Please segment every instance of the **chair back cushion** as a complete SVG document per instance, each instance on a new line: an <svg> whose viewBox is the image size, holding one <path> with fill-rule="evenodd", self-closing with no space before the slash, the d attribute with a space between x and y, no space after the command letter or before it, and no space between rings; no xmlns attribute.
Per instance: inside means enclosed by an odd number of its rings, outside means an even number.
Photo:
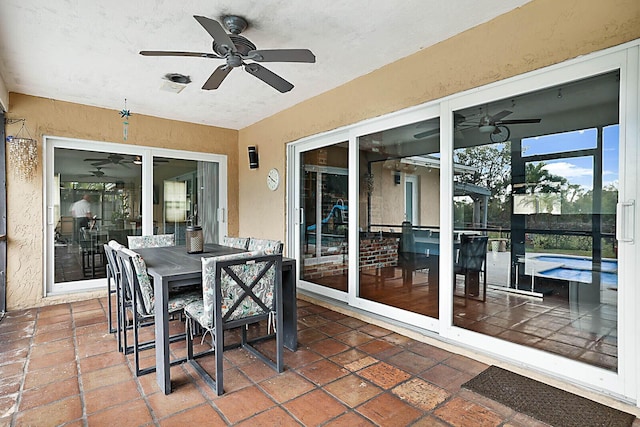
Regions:
<svg viewBox="0 0 640 427"><path fill-rule="evenodd" d="M277 240L262 239L250 238L247 248L250 251L260 251L266 254L282 254L283 245L281 241Z"/></svg>
<svg viewBox="0 0 640 427"><path fill-rule="evenodd" d="M143 315L150 315L154 313L154 307L155 301L154 294L154 290L147 272L146 264L139 254L127 248L121 248L120 253L125 255L122 263L127 275L129 285L131 292L136 292L137 306L137 312Z"/></svg>
<svg viewBox="0 0 640 427"><path fill-rule="evenodd" d="M247 249L249 241L249 238L224 236L221 243L222 245L245 250Z"/></svg>
<svg viewBox="0 0 640 427"><path fill-rule="evenodd" d="M278 268L281 268L281 255L269 256L259 251L250 252L210 258L203 258L203 314L201 318L204 326L209 328L213 327L215 315L216 299L220 298L218 306L220 311L220 317L223 322L266 314L273 310L274 304L276 281L279 277Z"/></svg>
<svg viewBox="0 0 640 427"><path fill-rule="evenodd" d="M129 249L149 248L160 247L175 246L175 234L160 234L158 235L130 236L127 236Z"/></svg>
<svg viewBox="0 0 640 427"><path fill-rule="evenodd" d="M484 236L468 235L462 234L461 236L460 249L458 263L459 268L468 271L481 271L486 260L488 237Z"/></svg>

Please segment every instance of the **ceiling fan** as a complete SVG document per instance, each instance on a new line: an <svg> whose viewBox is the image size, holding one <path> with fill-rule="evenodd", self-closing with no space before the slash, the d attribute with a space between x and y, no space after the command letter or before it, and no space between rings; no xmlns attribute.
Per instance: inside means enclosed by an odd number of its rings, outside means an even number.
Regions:
<svg viewBox="0 0 640 427"><path fill-rule="evenodd" d="M91 163L92 165L97 167L102 165L111 164L120 165L125 167L129 167L125 164L129 163L133 163L133 161L127 157L115 153L111 153L105 158L87 158L83 160Z"/></svg>
<svg viewBox="0 0 640 427"><path fill-rule="evenodd" d="M257 50L255 44L239 34L248 27L248 22L240 16L231 15L223 17L223 23L230 33L229 35L219 22L209 18L195 15L194 17L213 39L212 49L216 53L207 53L172 51L139 51L142 56L177 56L196 57L225 60L225 64L218 66L201 88L205 90L217 89L232 69L243 66L245 71L266 83L282 93L288 92L295 86L256 62L290 62L315 63L315 56L309 49L289 49ZM255 62L247 63L248 59Z"/></svg>
<svg viewBox="0 0 640 427"><path fill-rule="evenodd" d="M496 114L492 115L487 114L481 117L478 123L478 128L481 133L488 133L495 132L500 125L515 124L533 124L542 122L540 118L532 119L518 119L504 120L503 118L513 113L513 112L508 110L504 110Z"/></svg>

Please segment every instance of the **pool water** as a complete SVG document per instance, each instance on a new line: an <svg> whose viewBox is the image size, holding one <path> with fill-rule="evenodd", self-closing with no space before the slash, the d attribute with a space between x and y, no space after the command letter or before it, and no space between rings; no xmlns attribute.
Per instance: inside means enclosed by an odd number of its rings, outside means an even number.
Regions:
<svg viewBox="0 0 640 427"><path fill-rule="evenodd" d="M539 255L531 258L537 261L557 263L562 265L538 272L539 275L551 278L577 282L586 283L592 283L592 260L589 258L584 258L555 255ZM601 271L600 275L602 284L611 287L617 287L617 260L603 260L601 263Z"/></svg>
<svg viewBox="0 0 640 427"><path fill-rule="evenodd" d="M570 269L592 271L592 262L590 258L582 258L563 256L543 255L533 257L536 261L551 262L559 263L563 264L563 268ZM601 263L601 272L617 272L617 261L607 260L603 260Z"/></svg>
<svg viewBox="0 0 640 427"><path fill-rule="evenodd" d="M570 268L559 267L539 272L540 275L551 278L584 283L592 283L592 272L588 270L578 270ZM617 274L609 272L601 272L601 281L603 285L614 287L617 286Z"/></svg>

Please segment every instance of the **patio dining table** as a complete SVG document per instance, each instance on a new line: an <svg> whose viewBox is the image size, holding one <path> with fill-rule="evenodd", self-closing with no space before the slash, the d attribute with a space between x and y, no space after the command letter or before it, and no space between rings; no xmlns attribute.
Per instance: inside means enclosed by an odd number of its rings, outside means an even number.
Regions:
<svg viewBox="0 0 640 427"><path fill-rule="evenodd" d="M216 244L206 244L203 253L189 254L184 246L179 246L135 249L145 261L149 274L153 277L154 283L155 305L155 323L156 381L165 395L171 393L170 366L184 362L185 358L177 359L170 361L169 338L169 318L167 305L169 290L183 286L197 285L202 283L202 265L201 258L221 256L244 252L243 250ZM283 331L285 347L293 351L297 350L297 316L295 259L283 258L282 269L283 305Z"/></svg>

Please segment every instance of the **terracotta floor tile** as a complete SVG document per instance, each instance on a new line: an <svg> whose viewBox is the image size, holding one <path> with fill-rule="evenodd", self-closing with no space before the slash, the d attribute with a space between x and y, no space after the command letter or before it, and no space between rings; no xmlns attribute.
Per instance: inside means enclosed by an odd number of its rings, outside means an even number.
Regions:
<svg viewBox="0 0 640 427"><path fill-rule="evenodd" d="M458 397L456 397L439 408L434 411L434 414L445 421L456 426L463 427L491 427L500 425L502 421L501 417L486 408Z"/></svg>
<svg viewBox="0 0 640 427"><path fill-rule="evenodd" d="M84 392L84 396L86 409L86 414L92 414L110 407L119 405L129 401L134 401L141 398L141 394L138 389L135 381L133 379L126 381Z"/></svg>
<svg viewBox="0 0 640 427"><path fill-rule="evenodd" d="M29 364L29 370L35 370L62 364L69 362L74 362L76 359L75 348L71 347L57 352L45 355L35 356L30 357Z"/></svg>
<svg viewBox="0 0 640 427"><path fill-rule="evenodd" d="M274 407L235 425L238 426L244 426L249 427L262 426L299 427L300 423L297 421L280 407Z"/></svg>
<svg viewBox="0 0 640 427"><path fill-rule="evenodd" d="M201 392L196 388L194 384L189 384L184 386L176 387L168 396L162 393L158 393L148 396L148 403L156 417L160 419L167 417L174 413L183 411L183 410L197 406L205 402L205 399Z"/></svg>
<svg viewBox="0 0 640 427"><path fill-rule="evenodd" d="M349 346L343 343L332 338L328 338L323 340L317 341L307 346L312 350L325 357L328 357L345 351L349 349Z"/></svg>
<svg viewBox="0 0 640 427"><path fill-rule="evenodd" d="M322 385L335 380L336 379L346 375L349 371L326 359L323 359L299 369L299 372L314 383L318 385Z"/></svg>
<svg viewBox="0 0 640 427"><path fill-rule="evenodd" d="M199 426L222 427L228 425L210 404L207 403L191 408L161 420L159 423L161 427L179 427L190 426L195 427Z"/></svg>
<svg viewBox="0 0 640 427"><path fill-rule="evenodd" d="M329 384L327 384L323 389L339 399L348 406L353 408L383 392L382 389L368 381L361 378L355 375L349 375Z"/></svg>
<svg viewBox="0 0 640 427"><path fill-rule="evenodd" d="M408 345L414 341L410 338L396 333L392 333L381 338L388 342L395 345L404 346Z"/></svg>
<svg viewBox="0 0 640 427"><path fill-rule="evenodd" d="M371 324L366 324L359 328L358 328L360 331L375 337L382 337L391 334L391 331L387 329Z"/></svg>
<svg viewBox="0 0 640 427"><path fill-rule="evenodd" d="M110 366L106 368L92 371L82 375L83 387L85 392L93 390L102 387L115 384L129 380L131 377L131 372L126 365L118 365ZM152 373L151 376L156 377Z"/></svg>
<svg viewBox="0 0 640 427"><path fill-rule="evenodd" d="M306 426L319 425L346 412L347 408L343 404L333 397L321 390L315 390L284 404L285 408L289 411Z"/></svg>
<svg viewBox="0 0 640 427"><path fill-rule="evenodd" d="M292 369L296 369L314 362L322 358L319 354L304 348L298 348L298 350L294 352L286 350L284 354L284 360L285 366Z"/></svg>
<svg viewBox="0 0 640 427"><path fill-rule="evenodd" d="M370 341L374 339L374 337L361 331L355 330L348 330L350 331L340 334L334 335L334 338L352 347L356 347Z"/></svg>
<svg viewBox="0 0 640 427"><path fill-rule="evenodd" d="M316 328L321 327L330 322L325 318L316 314L313 314L304 316L298 318L298 321L304 325L311 328Z"/></svg>
<svg viewBox="0 0 640 427"><path fill-rule="evenodd" d="M448 389L452 384L457 383L460 378L464 377L462 372L443 364L439 364L419 375L419 376L427 381L446 389Z"/></svg>
<svg viewBox="0 0 640 427"><path fill-rule="evenodd" d="M293 371L285 371L285 372L272 378L266 380L259 383L260 387L273 398L276 402L281 403L288 401L309 391L316 387L309 381Z"/></svg>
<svg viewBox="0 0 640 427"><path fill-rule="evenodd" d="M410 374L402 370L392 366L384 362L380 362L370 366L358 372L359 375L367 379L385 389L389 389L410 378Z"/></svg>
<svg viewBox="0 0 640 427"><path fill-rule="evenodd" d="M142 426L151 423L153 419L150 411L143 399L137 399L102 411L87 415L87 422L89 426L112 426L116 425L125 426Z"/></svg>
<svg viewBox="0 0 640 427"><path fill-rule="evenodd" d="M80 390L77 377L72 377L65 380L55 382L39 387L27 389L23 391L20 403L19 410L23 411L40 406L46 405L55 401L73 396L77 396L80 394Z"/></svg>
<svg viewBox="0 0 640 427"><path fill-rule="evenodd" d="M0 414L7 416L9 416L9 423L6 425L10 425L10 416L16 411L19 394L18 393L14 393L9 395L0 396ZM0 425L2 425L1 421L2 419L0 417Z"/></svg>
<svg viewBox="0 0 640 427"><path fill-rule="evenodd" d="M342 324L335 321L330 321L329 323L322 325L320 329L321 329L323 333L330 335L335 337L336 335L351 331L352 329Z"/></svg>
<svg viewBox="0 0 640 427"><path fill-rule="evenodd" d="M374 426L376 425L362 416L354 412L349 412L341 416L324 424L324 427L365 427Z"/></svg>
<svg viewBox="0 0 640 427"><path fill-rule="evenodd" d="M26 360L21 360L23 361L18 361L7 363L0 365L0 378L7 377L12 377L17 375L21 375L24 371Z"/></svg>
<svg viewBox="0 0 640 427"><path fill-rule="evenodd" d="M298 336L298 342L300 347L308 347L313 343L327 338L328 336L322 332L314 328L307 328L299 331Z"/></svg>
<svg viewBox="0 0 640 427"><path fill-rule="evenodd" d="M412 351L423 356L429 357L437 361L442 361L447 359L453 355L453 353L447 351L433 346L428 344L416 341L408 345L407 348Z"/></svg>
<svg viewBox="0 0 640 427"><path fill-rule="evenodd" d="M42 333L35 335L33 341L35 344L39 344L49 342L51 342L62 339L69 339L69 331L64 329L56 329L58 330L53 330Z"/></svg>
<svg viewBox="0 0 640 427"><path fill-rule="evenodd" d="M23 412L19 412L16 417L16 425L21 426L47 426L60 425L66 422L75 420L82 417L82 404L79 396L74 396L66 399L58 400L50 404L34 408Z"/></svg>
<svg viewBox="0 0 640 427"><path fill-rule="evenodd" d="M77 376L77 368L75 362L68 362L59 365L31 371L28 371L25 377L24 389L28 389L42 386L46 384Z"/></svg>
<svg viewBox="0 0 640 427"><path fill-rule="evenodd" d="M406 426L424 414L422 412L412 407L395 396L388 393L384 393L357 408L357 411L366 417L377 425L384 426Z"/></svg>
<svg viewBox="0 0 640 427"><path fill-rule="evenodd" d="M418 378L413 379L401 384L394 388L392 392L401 399L414 405L425 411L431 411L451 396L451 394L447 391Z"/></svg>
<svg viewBox="0 0 640 427"><path fill-rule="evenodd" d="M430 415L426 415L411 425L413 427L450 427L450 424L448 424L439 419L434 416Z"/></svg>
<svg viewBox="0 0 640 427"><path fill-rule="evenodd" d="M251 386L233 393L226 393L216 400L215 404L229 422L234 423L244 420L256 414L275 406L275 402L272 400L263 392L255 386ZM247 402L251 402L250 406Z"/></svg>
<svg viewBox="0 0 640 427"><path fill-rule="evenodd" d="M0 397L7 396L18 392L20 389L23 376L21 372L21 374L11 377L0 377Z"/></svg>
<svg viewBox="0 0 640 427"><path fill-rule="evenodd" d="M66 350L70 348L74 348L74 343L71 337L67 336L67 338L45 343L33 345L31 348L30 357L35 357L46 356L53 353Z"/></svg>
<svg viewBox="0 0 640 427"><path fill-rule="evenodd" d="M359 350L355 349L350 349L346 351L329 357L329 360L341 365L346 365L357 360L359 360L366 357L370 357L363 352Z"/></svg>
<svg viewBox="0 0 640 427"><path fill-rule="evenodd" d="M372 355L376 355L390 349L397 348L394 345L382 339L377 339L370 341L358 346L357 345L357 349ZM402 351L399 348L398 351Z"/></svg>
<svg viewBox="0 0 640 427"><path fill-rule="evenodd" d="M379 362L379 360L371 356L365 355L365 356L352 362L348 363L344 365L345 369L350 370L348 371L356 372L367 367ZM366 354L361 352L360 352L360 354Z"/></svg>
<svg viewBox="0 0 640 427"><path fill-rule="evenodd" d="M82 374L85 374L97 370L116 365L120 365L125 363L126 357L124 354L117 351L113 351L97 355L79 359L80 370Z"/></svg>
<svg viewBox="0 0 640 427"><path fill-rule="evenodd" d="M351 328L355 329L360 328L366 325L367 325L367 323L359 319L358 319L351 317L347 317L347 318L337 321L340 323Z"/></svg>
<svg viewBox="0 0 640 427"><path fill-rule="evenodd" d="M252 363L238 367L241 371L252 381L257 383L269 378L271 378L279 374L277 371L258 359L254 359ZM206 370L209 372L213 372L215 371Z"/></svg>
<svg viewBox="0 0 640 427"><path fill-rule="evenodd" d="M35 326L35 322L26 322L16 325L12 325L12 328L0 329L0 341L4 343L21 339L30 339L34 334ZM68 330L67 333L68 336Z"/></svg>
<svg viewBox="0 0 640 427"><path fill-rule="evenodd" d="M434 366L438 363L437 361L428 357L422 356L410 351L403 351L392 356L386 360L388 363L413 374L417 374L426 370Z"/></svg>
<svg viewBox="0 0 640 427"><path fill-rule="evenodd" d="M476 361L467 357L459 355L453 355L451 358L447 359L444 363L449 366L461 371L474 375L474 376L487 369L489 366L481 362Z"/></svg>

